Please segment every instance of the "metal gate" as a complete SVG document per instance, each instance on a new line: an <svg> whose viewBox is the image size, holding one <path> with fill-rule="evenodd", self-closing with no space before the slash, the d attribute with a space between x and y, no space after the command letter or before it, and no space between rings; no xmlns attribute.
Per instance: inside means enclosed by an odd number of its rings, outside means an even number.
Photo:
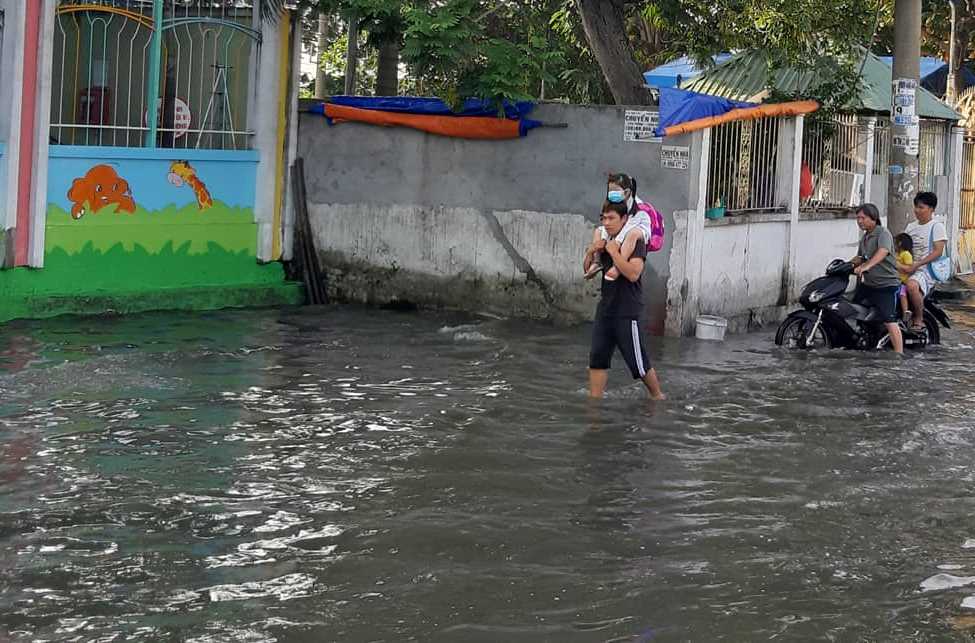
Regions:
<svg viewBox="0 0 975 643"><path fill-rule="evenodd" d="M248 114L256 70L256 54L260 40L260 0L58 0L54 29L51 124L51 140L59 144L135 147L154 145L167 148L247 149L253 145L252 114Z"/></svg>
<svg viewBox="0 0 975 643"><path fill-rule="evenodd" d="M975 229L975 137L965 136L963 144L961 179L960 228L965 229Z"/></svg>
<svg viewBox="0 0 975 643"><path fill-rule="evenodd" d="M966 136L963 141L960 185L959 236L957 247L956 269L960 273L971 273L975 262L975 136Z"/></svg>

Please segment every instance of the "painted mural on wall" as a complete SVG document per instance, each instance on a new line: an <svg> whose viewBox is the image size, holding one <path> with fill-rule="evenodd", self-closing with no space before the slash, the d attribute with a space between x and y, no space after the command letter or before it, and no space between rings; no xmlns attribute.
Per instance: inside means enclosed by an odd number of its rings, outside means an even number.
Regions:
<svg viewBox="0 0 975 643"><path fill-rule="evenodd" d="M93 166L83 177L74 180L68 192L67 197L72 204L71 213L72 218L79 219L88 212L96 213L107 207L114 205L117 212L135 213L135 204L128 183L118 175L115 169L110 166L101 164Z"/></svg>
<svg viewBox="0 0 975 643"><path fill-rule="evenodd" d="M169 158L160 151L124 150L113 158L113 150L102 148L69 148L63 157L53 146L50 165L45 251L45 272L64 267L79 281L79 290L143 291L147 289L252 282L257 276L256 252L257 232L253 211L257 156L246 152L235 158L202 152L191 159L171 158L187 152L172 151Z"/></svg>
<svg viewBox="0 0 975 643"><path fill-rule="evenodd" d="M213 201L205 185L198 177L188 161L183 160L173 162L170 167L170 172L168 176L169 182L177 187L187 184L192 190L197 200L199 210L206 210L213 206Z"/></svg>

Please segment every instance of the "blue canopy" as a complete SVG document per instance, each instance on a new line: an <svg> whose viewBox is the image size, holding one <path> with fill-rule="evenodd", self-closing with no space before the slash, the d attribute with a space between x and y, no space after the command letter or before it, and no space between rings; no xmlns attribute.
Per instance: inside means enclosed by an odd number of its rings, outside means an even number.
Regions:
<svg viewBox="0 0 975 643"><path fill-rule="evenodd" d="M499 112L497 104L490 100L471 98L465 100L460 111L453 111L442 99L429 97L373 97L351 96L332 96L325 102L348 107L393 112L443 116L497 116ZM535 107L534 102L526 101L514 103L505 100L503 107L505 116L510 119L521 119L528 115ZM323 108L319 106L311 110L323 114Z"/></svg>
<svg viewBox="0 0 975 643"><path fill-rule="evenodd" d="M944 96L946 92L948 67L947 63L938 58L930 57L922 57L920 61L920 74L921 86L938 96ZM975 85L975 72L973 72L971 63L963 63L959 68L958 73L961 77L963 87L970 87ZM878 57L888 65L892 65L892 56Z"/></svg>
<svg viewBox="0 0 975 643"><path fill-rule="evenodd" d="M927 77L935 73L948 64L939 58L923 56L920 59L920 77L922 81ZM885 62L888 66L892 66L892 62L893 58L890 56L879 56L880 59Z"/></svg>
<svg viewBox="0 0 975 643"><path fill-rule="evenodd" d="M665 136L664 131L667 127L706 117L718 116L734 109L740 108L757 107L756 103L737 101L671 87L672 88L660 88L659 123L655 133L659 136Z"/></svg>
<svg viewBox="0 0 975 643"><path fill-rule="evenodd" d="M652 87L662 88L679 86L683 81L691 79L701 74L703 70L688 56L683 56L643 73L646 84ZM722 53L711 57L715 64L719 64L729 59L732 54L728 53Z"/></svg>

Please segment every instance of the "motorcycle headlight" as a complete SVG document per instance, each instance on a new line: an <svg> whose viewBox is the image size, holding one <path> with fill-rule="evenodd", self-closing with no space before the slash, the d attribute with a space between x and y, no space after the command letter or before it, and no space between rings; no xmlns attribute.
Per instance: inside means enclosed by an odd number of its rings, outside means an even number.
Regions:
<svg viewBox="0 0 975 643"><path fill-rule="evenodd" d="M815 291L809 295L809 301L812 303L817 303L823 298L824 294L822 291Z"/></svg>

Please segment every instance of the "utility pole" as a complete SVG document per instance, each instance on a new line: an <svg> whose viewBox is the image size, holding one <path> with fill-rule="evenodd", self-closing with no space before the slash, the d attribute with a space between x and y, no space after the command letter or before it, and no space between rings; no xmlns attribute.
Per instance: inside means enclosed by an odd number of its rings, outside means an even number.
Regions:
<svg viewBox="0 0 975 643"><path fill-rule="evenodd" d="M919 170L919 121L916 111L916 95L919 82L921 19L921 0L895 0L894 29L895 33L893 62L887 206L888 228L894 235L902 232L913 216L913 199L918 190Z"/></svg>
<svg viewBox="0 0 975 643"><path fill-rule="evenodd" d="M946 102L953 107L957 95L955 83L956 83L956 31L957 13L956 0L948 0L950 7L950 24L949 55L948 70L946 82Z"/></svg>

